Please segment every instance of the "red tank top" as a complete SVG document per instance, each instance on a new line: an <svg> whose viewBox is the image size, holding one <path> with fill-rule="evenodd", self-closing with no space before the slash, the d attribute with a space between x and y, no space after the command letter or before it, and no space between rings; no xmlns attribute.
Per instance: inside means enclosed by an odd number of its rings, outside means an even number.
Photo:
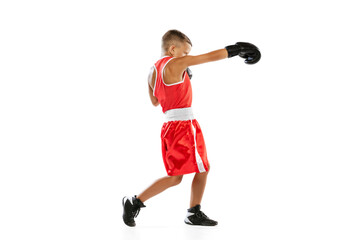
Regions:
<svg viewBox="0 0 360 240"><path fill-rule="evenodd" d="M164 113L168 110L178 108L184 108L191 107L192 101L192 89L190 79L186 71L184 73L182 81L176 83L170 84L166 84L163 79L163 70L166 65L174 57L166 56L159 60L155 63L156 79L155 81L153 94L158 100L161 106Z"/></svg>

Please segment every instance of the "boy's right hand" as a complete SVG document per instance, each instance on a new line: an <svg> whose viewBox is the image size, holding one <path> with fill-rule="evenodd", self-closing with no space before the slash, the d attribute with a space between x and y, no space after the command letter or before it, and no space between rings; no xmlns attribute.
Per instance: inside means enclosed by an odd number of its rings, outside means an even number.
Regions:
<svg viewBox="0 0 360 240"><path fill-rule="evenodd" d="M250 43L244 42L238 42L234 45L231 45L224 48L228 51L228 58L239 55L240 57L245 58L245 63L249 64L253 64L257 63L260 59L261 58L261 54L258 48L254 45Z"/></svg>

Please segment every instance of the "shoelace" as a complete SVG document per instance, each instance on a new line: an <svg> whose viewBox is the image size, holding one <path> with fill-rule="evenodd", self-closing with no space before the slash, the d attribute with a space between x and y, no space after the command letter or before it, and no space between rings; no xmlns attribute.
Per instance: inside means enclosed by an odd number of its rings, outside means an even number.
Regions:
<svg viewBox="0 0 360 240"><path fill-rule="evenodd" d="M139 207L136 208L136 209L132 211L133 217L136 218L137 217L139 213L141 208Z"/></svg>
<svg viewBox="0 0 360 240"><path fill-rule="evenodd" d="M200 218L204 218L207 219L208 217L201 211L200 211L195 214L195 215Z"/></svg>

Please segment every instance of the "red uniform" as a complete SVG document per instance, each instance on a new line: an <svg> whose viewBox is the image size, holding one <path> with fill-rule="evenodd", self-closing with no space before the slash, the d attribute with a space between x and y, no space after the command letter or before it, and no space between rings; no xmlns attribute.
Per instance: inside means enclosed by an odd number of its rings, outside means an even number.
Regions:
<svg viewBox="0 0 360 240"><path fill-rule="evenodd" d="M166 120L163 125L161 130L162 152L163 160L168 176L181 175L196 172L203 172L208 171L209 167L207 156L206 148L202 132L199 124L193 115L191 106L192 102L192 91L190 78L185 70L182 81L172 84L166 84L163 79L163 70L168 62L172 60L172 57L166 56L156 62L154 66L156 73L156 78L153 91L153 95L157 98L162 107Z"/></svg>

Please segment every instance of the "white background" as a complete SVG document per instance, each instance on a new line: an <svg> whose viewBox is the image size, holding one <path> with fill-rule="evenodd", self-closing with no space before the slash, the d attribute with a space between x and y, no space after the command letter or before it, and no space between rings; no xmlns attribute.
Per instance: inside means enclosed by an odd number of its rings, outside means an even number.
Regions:
<svg viewBox="0 0 360 240"><path fill-rule="evenodd" d="M219 239L223 237L234 239L360 239L360 172L359 53L358 25L360 18L354 1L264 1L63 1L0 1L0 239ZM161 156L160 131L164 118L160 107L151 106L146 79L150 67L160 56L161 36L169 29L179 29L193 41L192 55L202 54L241 41L255 43L263 53L259 64L249 66L238 57L192 67L193 106L195 115L203 131L211 167L202 207L205 213L219 222L217 228L187 227L183 222L189 203L192 174L185 176L182 183L149 200L138 216L136 228L128 228L122 223L122 196L138 194L158 178L166 175Z"/></svg>

